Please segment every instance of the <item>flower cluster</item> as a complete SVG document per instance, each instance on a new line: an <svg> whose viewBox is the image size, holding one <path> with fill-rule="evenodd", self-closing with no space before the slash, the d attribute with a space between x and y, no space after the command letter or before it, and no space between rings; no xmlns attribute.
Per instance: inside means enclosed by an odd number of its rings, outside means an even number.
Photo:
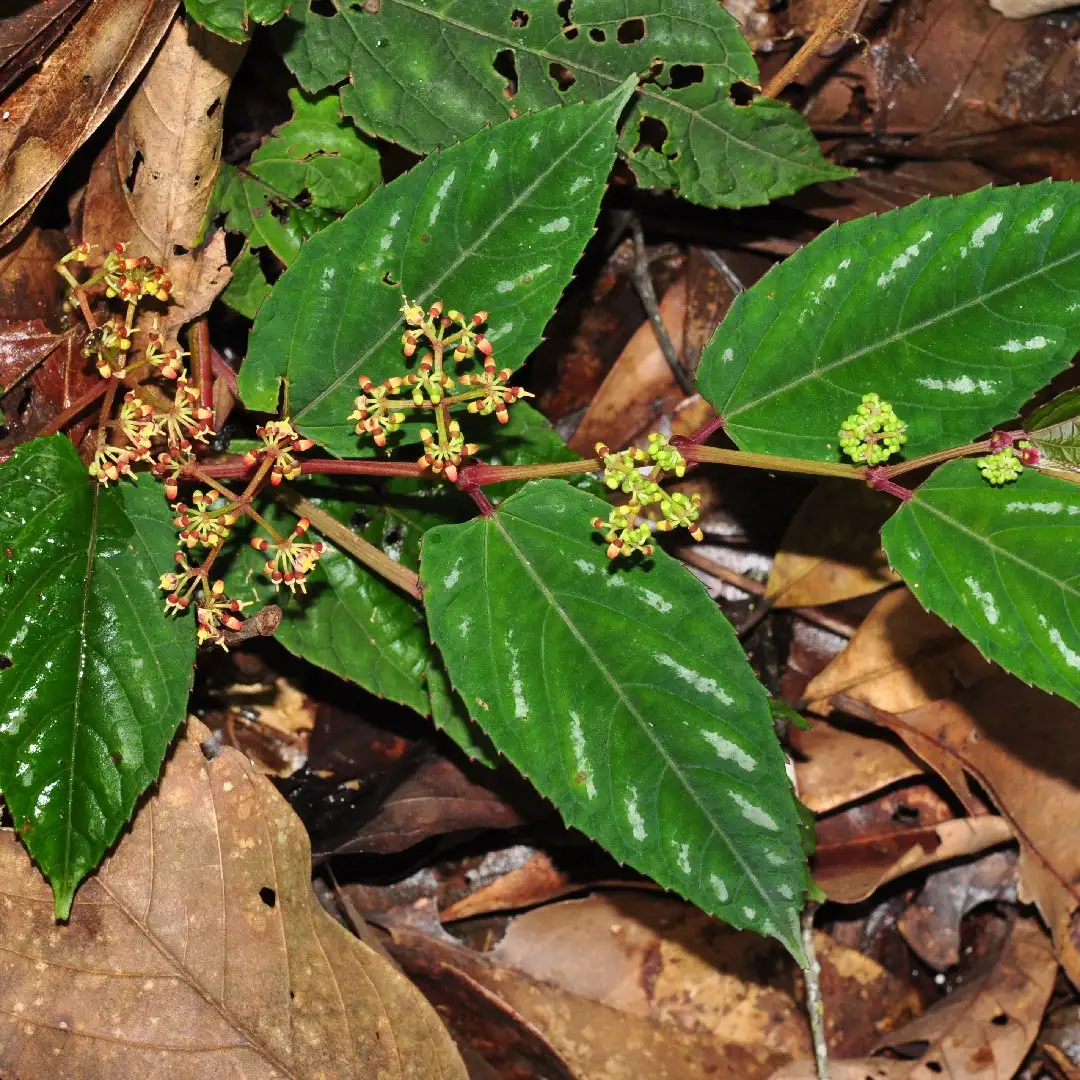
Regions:
<svg viewBox="0 0 1080 1080"><path fill-rule="evenodd" d="M294 530L289 537L272 541L257 536L251 540L252 547L261 552L273 552L271 559L265 564L265 571L275 586L284 583L294 595L297 587L306 593L306 579L315 567L325 549L323 542L308 542L301 540L311 526L308 518L300 518Z"/></svg>
<svg viewBox="0 0 1080 1080"><path fill-rule="evenodd" d="M279 486L283 479L292 480L301 476L301 466L295 454L311 449L314 445L313 440L301 437L287 418L279 421L271 421L255 430L262 442L261 446L247 452L244 457L244 464L250 467L261 461L271 461L270 481L273 486Z"/></svg>
<svg viewBox="0 0 1080 1080"><path fill-rule="evenodd" d="M405 300L401 309L407 327L401 339L404 357L420 356L416 371L403 376L394 376L377 385L364 374L359 377L360 396L355 399L355 409L349 416L358 435L370 435L378 448L386 445L387 435L400 430L410 410L427 410L435 412L435 430L426 427L419 432L425 450L418 463L455 483L461 461L477 453L478 445L466 442L457 421L449 419L449 408L464 403L470 413L486 416L494 413L500 424L508 421L508 405L531 395L522 388L507 385L512 373L509 368L499 369L494 361L492 344L480 330L489 317L485 310L468 317L455 310L445 310L442 301L437 301L427 309ZM449 359L458 364L479 354L483 359L483 371L452 377L444 367Z"/></svg>
<svg viewBox="0 0 1080 1080"><path fill-rule="evenodd" d="M898 418L890 403L882 401L877 393L869 393L862 396L862 401L854 413L845 420L838 434L841 450L855 462L875 466L887 460L892 454L900 452L901 448L907 441L906 424Z"/></svg>
<svg viewBox="0 0 1080 1080"><path fill-rule="evenodd" d="M704 539L699 523L701 498L697 493L688 496L680 492L667 492L659 482L668 474L681 478L686 473L686 459L662 434L649 434L647 449L631 448L614 454L601 442L594 449L604 464L604 481L607 486L630 496L628 503L613 507L607 520L594 518L592 526L601 531L608 544L607 555L611 558L639 551L646 556L652 555L650 518L642 515L647 507L655 506L660 516L651 518L658 531L670 531L679 527L686 527L695 540ZM641 467L649 467L648 475Z"/></svg>
<svg viewBox="0 0 1080 1080"><path fill-rule="evenodd" d="M1025 466L1033 466L1037 464L1040 456L1038 451L1031 442L1025 440L1015 441L1008 433L995 433L990 442L992 453L977 459L977 465L984 478L992 485L1001 486L1016 480L1022 473Z"/></svg>

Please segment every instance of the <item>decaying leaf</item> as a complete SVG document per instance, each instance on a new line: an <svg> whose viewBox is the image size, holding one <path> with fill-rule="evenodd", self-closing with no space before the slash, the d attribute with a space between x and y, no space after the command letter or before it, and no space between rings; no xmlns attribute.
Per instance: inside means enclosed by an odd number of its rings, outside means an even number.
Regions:
<svg viewBox="0 0 1080 1080"><path fill-rule="evenodd" d="M507 1020L515 1020L537 1034L558 1054L576 1080L766 1080L786 1058L759 1045L750 1047L691 1032L644 1017L638 1017L537 980L446 939L404 926L394 927L390 952L457 1031L470 1025L465 1010L483 1008L486 1018L495 1004ZM481 1029L477 1042L486 1042L487 1030Z"/></svg>
<svg viewBox="0 0 1080 1080"><path fill-rule="evenodd" d="M923 770L917 760L900 746L886 738L874 737L832 724L823 720L816 720L809 729L792 729L788 736L796 756L795 767L800 800L815 813L827 813L905 779L920 775Z"/></svg>
<svg viewBox="0 0 1080 1080"><path fill-rule="evenodd" d="M68 924L54 925L50 891L11 832L0 832L0 1073L28 1077L69 1076L87 1080L236 1077L391 1078L395 1080L466 1080L466 1073L448 1035L427 1003L393 966L323 913L310 888L310 849L302 825L279 794L237 751L226 749L209 762L200 746L210 732L193 718L165 771L157 793L145 804L113 855L81 889Z"/></svg>
<svg viewBox="0 0 1080 1080"><path fill-rule="evenodd" d="M1011 677L988 679L950 701L937 702L895 717L880 714L879 721L888 725L962 797L971 798L967 775L973 776L1012 826L1020 846L1020 899L1035 902L1052 931L1062 965L1074 983L1080 981L1080 849L1076 843L1075 823L1080 817L1080 744L1075 737L1076 707L1063 700L1034 689Z"/></svg>
<svg viewBox="0 0 1080 1080"><path fill-rule="evenodd" d="M894 1060L879 1058L830 1062L833 1080L1012 1080L1035 1039L1041 1019L1053 988L1057 965L1045 935L1035 919L1020 919L1013 925L1008 941L993 967L907 1025L880 1040L878 1047L926 1047L914 1060ZM802 1060L779 1069L770 1080L816 1080L815 1062Z"/></svg>
<svg viewBox="0 0 1080 1080"><path fill-rule="evenodd" d="M923 608L908 590L894 590L879 600L843 652L807 686L805 696L811 710L826 714L833 708L828 699L835 694L844 693L887 711L898 712L924 705L974 683L994 670L969 641Z"/></svg>
<svg viewBox="0 0 1080 1080"><path fill-rule="evenodd" d="M993 851L977 859L945 866L931 873L915 898L898 919L898 930L918 956L935 970L944 971L960 963L961 922L965 915L979 905L996 900L1015 902L1017 897L1016 878L1016 851Z"/></svg>
<svg viewBox="0 0 1080 1080"><path fill-rule="evenodd" d="M837 903L859 903L874 893L882 884L927 866L979 852L1012 839L1012 830L1007 819L984 813L956 819L947 803L926 784L918 784L887 792L877 798L821 818L816 823L817 841L813 864L815 882Z"/></svg>
<svg viewBox="0 0 1080 1080"><path fill-rule="evenodd" d="M20 10L13 14L6 12L0 24L0 93L4 91L42 59L48 50L63 34L86 5L87 0L37 0L27 5L19 5Z"/></svg>
<svg viewBox="0 0 1080 1080"><path fill-rule="evenodd" d="M20 229L61 168L113 110L144 67L170 24L178 0L95 0L44 64L3 101L5 120L0 129L0 243L6 242Z"/></svg>
<svg viewBox="0 0 1080 1080"><path fill-rule="evenodd" d="M245 50L196 25L179 20L174 23L146 75L119 122L116 131L94 164L84 203L84 239L101 250L119 241L129 242L132 255L147 255L165 268L174 285L173 300L161 315L167 337L182 325L205 312L229 279L223 234L216 234L202 253L195 250L220 161L224 97Z"/></svg>
<svg viewBox="0 0 1080 1080"><path fill-rule="evenodd" d="M895 509L895 500L865 486L842 480L826 481L818 485L793 518L783 539L769 577L765 599L777 608L824 605L877 592L900 579L889 567L878 539L880 527Z"/></svg>
<svg viewBox="0 0 1080 1080"><path fill-rule="evenodd" d="M41 320L10 320L0 318L0 395L25 378L54 350L62 339L62 335L51 333Z"/></svg>

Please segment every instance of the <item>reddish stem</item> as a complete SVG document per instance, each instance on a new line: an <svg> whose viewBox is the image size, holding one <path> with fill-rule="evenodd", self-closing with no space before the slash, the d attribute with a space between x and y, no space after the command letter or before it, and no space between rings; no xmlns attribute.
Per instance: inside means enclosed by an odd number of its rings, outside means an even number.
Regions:
<svg viewBox="0 0 1080 1080"><path fill-rule="evenodd" d="M875 490L883 491L896 497L903 502L910 500L914 494L912 490L902 486L889 479L885 474L886 470L881 467L866 469L865 476L868 486Z"/></svg>
<svg viewBox="0 0 1080 1080"><path fill-rule="evenodd" d="M692 443L703 443L717 431L723 429L725 421L723 417L719 416L708 422L691 435L688 439L679 441L686 441ZM670 443L675 444L676 439L672 439Z"/></svg>
<svg viewBox="0 0 1080 1080"><path fill-rule="evenodd" d="M213 405L212 349L207 319L203 317L196 321L192 330L191 342L196 361L195 381L199 390L201 406L211 409Z"/></svg>
<svg viewBox="0 0 1080 1080"><path fill-rule="evenodd" d="M416 477L424 475L425 471L417 463L327 459L309 459L301 462L302 474L335 475L409 476ZM245 479L255 467L244 465L238 455L235 462L206 463L201 465L202 471L208 476L218 479Z"/></svg>
<svg viewBox="0 0 1080 1080"><path fill-rule="evenodd" d="M93 404L105 394L112 380L102 380L85 393L78 399L59 413L38 432L38 436L47 436L55 434L60 431L80 413Z"/></svg>
<svg viewBox="0 0 1080 1080"><path fill-rule="evenodd" d="M211 344L210 349L211 366L213 373L226 382L235 397L239 397L237 390L236 374L230 366Z"/></svg>

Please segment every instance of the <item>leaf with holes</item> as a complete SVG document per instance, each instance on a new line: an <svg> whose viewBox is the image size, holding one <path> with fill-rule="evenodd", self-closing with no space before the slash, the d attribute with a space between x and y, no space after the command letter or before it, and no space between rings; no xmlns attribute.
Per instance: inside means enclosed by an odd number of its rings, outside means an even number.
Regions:
<svg viewBox="0 0 1080 1080"><path fill-rule="evenodd" d="M253 155L245 167L223 164L212 199L214 209L226 212L225 228L248 236L252 248L268 247L285 267L292 261L304 239L364 201L381 182L378 151L341 114L337 97L331 93L311 97L293 89L290 94L294 117L279 127Z"/></svg>
<svg viewBox="0 0 1080 1080"><path fill-rule="evenodd" d="M271 24L282 18L291 6L292 0L185 0L185 7L191 18L213 32L232 41L243 42L249 38L252 28L252 23Z"/></svg>
<svg viewBox="0 0 1080 1080"><path fill-rule="evenodd" d="M618 147L644 186L674 188L681 196L706 205L735 207L764 203L809 184L849 174L826 161L801 116L783 103L759 97L742 107L730 97L735 83L757 85L759 77L753 55L736 22L715 0L538 0L525 4L444 0L435 6L411 0L381 0L380 4L343 5L329 18L314 12L308 0L300 0L285 25L284 58L305 88L315 90L341 85L342 107L366 130L424 154L524 112L564 102L597 100L632 75L641 76L640 90L623 128Z"/></svg>
<svg viewBox="0 0 1080 1080"><path fill-rule="evenodd" d="M261 308L237 384L247 407L268 412L277 408L281 381L286 382L290 417L300 430L341 457L371 456L376 451L370 439L358 439L346 417L353 410L359 374L377 381L406 372L402 349L402 293L420 304L438 300L470 312L482 307L491 310L488 333L500 365L517 368L540 341L543 329L591 234L614 154L615 123L632 89L629 83L601 102L549 109L480 134L440 154L434 154L308 241Z"/></svg>
<svg viewBox="0 0 1080 1080"><path fill-rule="evenodd" d="M1060 395L1033 412L1026 422L1028 437L1039 451L1043 465L1073 470L1080 469L1080 390L1074 389Z"/></svg>
<svg viewBox="0 0 1080 1080"><path fill-rule="evenodd" d="M129 817L139 796L156 778L168 744L185 714L195 652L192 621L166 618L158 585L162 568L171 565L176 533L160 487L146 478L105 490L90 479L69 439L60 435L23 444L0 469L0 658L0 699L4 704L0 727L0 789L26 846L52 884L57 917L66 918L78 882L95 867Z"/></svg>
<svg viewBox="0 0 1080 1080"><path fill-rule="evenodd" d="M930 199L878 216L868 216L830 229L773 270L737 300L705 350L698 373L698 388L724 419L726 429L741 449L827 461L839 460L837 430L867 392L878 392L908 425L908 458L964 443L1014 414L1029 396L1069 363L1080 345L1080 184L1048 182L1024 187L988 188L963 196Z"/></svg>
<svg viewBox="0 0 1080 1080"><path fill-rule="evenodd" d="M609 510L606 502L557 480L532 481L492 513L466 524L437 527L424 534L420 568L430 626L454 685L489 738L558 808L567 822L594 837L618 858L733 924L777 937L801 960L798 915L808 885L796 804L771 722L769 703L731 627L697 580L676 560L659 550L644 566L611 563L587 522Z"/></svg>
<svg viewBox="0 0 1080 1080"><path fill-rule="evenodd" d="M985 656L1031 684L1080 704L1080 571L1073 553L1080 548L1080 489L1070 482L1028 471L1004 489L991 488L971 461L954 461L938 469L885 525L882 535L889 561L905 580L921 603L969 638Z"/></svg>

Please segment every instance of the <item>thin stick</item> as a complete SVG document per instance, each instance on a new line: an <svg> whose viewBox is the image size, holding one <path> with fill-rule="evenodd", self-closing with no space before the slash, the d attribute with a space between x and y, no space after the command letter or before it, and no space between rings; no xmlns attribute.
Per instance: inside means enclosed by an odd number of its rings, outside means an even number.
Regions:
<svg viewBox="0 0 1080 1080"><path fill-rule="evenodd" d="M710 248L702 248L705 257L712 267L722 275L735 297L745 291L745 285L719 253Z"/></svg>
<svg viewBox="0 0 1080 1080"><path fill-rule="evenodd" d="M416 463L391 461L387 462L364 460L308 459L301 462L301 472L306 475L337 475L405 476L418 477L426 472ZM206 475L221 479L245 479L252 471L254 466L244 465L238 454L234 460L204 464L202 468Z"/></svg>
<svg viewBox="0 0 1080 1080"><path fill-rule="evenodd" d="M776 98L793 80L814 55L819 52L855 11L863 4L866 0L837 0L836 4L803 45L764 89L762 96L768 98Z"/></svg>
<svg viewBox="0 0 1080 1080"><path fill-rule="evenodd" d="M315 530L339 547L416 599L422 599L422 591L418 575L394 560L383 551L359 537L346 526L316 505L287 488L281 488L275 494L275 498L295 513L308 519Z"/></svg>
<svg viewBox="0 0 1080 1080"><path fill-rule="evenodd" d="M685 369L665 326L658 304L650 273L645 249L643 231L639 220L634 216L630 221L634 255L632 274L634 283L665 358L678 384L687 396L693 395L695 391L693 379Z"/></svg>
<svg viewBox="0 0 1080 1080"><path fill-rule="evenodd" d="M824 1006L820 981L821 970L814 946L814 916L818 905L810 900L805 906L801 916L801 930L802 942L807 964L804 974L807 1002L818 1080L830 1080L829 1054L824 1024Z"/></svg>

